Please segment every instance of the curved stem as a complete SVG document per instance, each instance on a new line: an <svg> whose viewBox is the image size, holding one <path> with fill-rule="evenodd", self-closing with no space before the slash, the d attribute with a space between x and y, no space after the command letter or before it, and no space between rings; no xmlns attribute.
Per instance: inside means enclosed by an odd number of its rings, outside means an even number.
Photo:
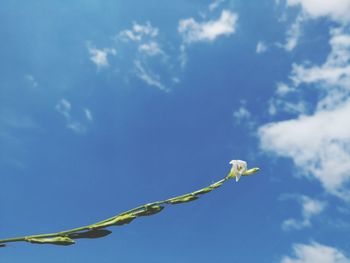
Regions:
<svg viewBox="0 0 350 263"><path fill-rule="evenodd" d="M198 195L202 195L210 192L215 189L220 187L229 179L233 178L230 171L226 177L206 187L200 189L196 191L186 194L174 197L164 200L141 205L137 207L121 213L117 215L95 223L93 224L71 229L53 233L33 235L4 239L0 240L0 245L7 243L13 242L28 241L28 239L39 238L39 239L44 238L64 237L78 232L87 231L98 228L103 228L108 227L114 225L112 222L109 226L108 223L119 217L132 214L143 210L147 210L147 207L167 204L173 204L179 203L186 202L197 199ZM257 167L252 169L248 170L242 175L247 176L256 172L260 170ZM197 197L194 199L184 200L188 197ZM102 227L98 226L102 224L107 224Z"/></svg>

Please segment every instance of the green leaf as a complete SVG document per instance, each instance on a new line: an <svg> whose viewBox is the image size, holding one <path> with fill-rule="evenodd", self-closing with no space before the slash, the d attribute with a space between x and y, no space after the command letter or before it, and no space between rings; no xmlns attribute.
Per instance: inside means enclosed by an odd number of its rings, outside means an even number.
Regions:
<svg viewBox="0 0 350 263"><path fill-rule="evenodd" d="M246 171L241 175L246 176L247 176L257 172L260 171L260 168L256 167L251 169L250 169Z"/></svg>
<svg viewBox="0 0 350 263"><path fill-rule="evenodd" d="M188 195L188 196L172 198L172 199L167 200L167 203L173 204L177 204L184 203L196 200L197 198L198 200L198 197L193 195Z"/></svg>
<svg viewBox="0 0 350 263"><path fill-rule="evenodd" d="M74 239L85 238L97 238L109 235L112 232L104 228L111 226L118 225L116 226L127 224L139 216L149 216L158 213L165 208L160 204L179 204L193 201L199 198L199 195L208 193L224 184L227 180L236 176L231 170L225 178L215 183L214 183L207 187L191 193L171 198L163 201L159 201L139 206L118 215L98 222L93 224L55 233L22 237L3 239L0 240L0 248L5 247L5 243L10 242L26 241L31 243L44 244L70 245L75 243ZM244 172L241 176L247 176L257 172L261 169L258 168L253 168Z"/></svg>
<svg viewBox="0 0 350 263"><path fill-rule="evenodd" d="M196 195L205 194L211 192L213 189L211 187L208 187L204 188L200 190L193 192L192 194Z"/></svg>
<svg viewBox="0 0 350 263"><path fill-rule="evenodd" d="M148 216L159 213L159 212L163 210L165 208L162 206L154 205L148 206L146 205L144 209L145 210L138 211L140 212L135 212L134 215L137 216Z"/></svg>
<svg viewBox="0 0 350 263"><path fill-rule="evenodd" d="M68 237L61 237L43 238L32 238L28 237L30 238L25 238L25 241L32 243L39 244L46 244L63 245L65 246L75 244L75 241Z"/></svg>
<svg viewBox="0 0 350 263"><path fill-rule="evenodd" d="M222 186L225 181L226 180L221 180L223 181L220 181L209 186L210 188L214 189L219 187Z"/></svg>
<svg viewBox="0 0 350 263"><path fill-rule="evenodd" d="M135 215L131 214L124 214L126 215L122 215L117 217L113 220L113 225L122 225L127 224L134 220L136 217Z"/></svg>
<svg viewBox="0 0 350 263"><path fill-rule="evenodd" d="M91 230L83 232L70 234L69 237L74 239L85 238L99 238L104 237L112 233L112 231L105 229L95 229Z"/></svg>
<svg viewBox="0 0 350 263"><path fill-rule="evenodd" d="M122 225L130 223L130 222L136 218L136 216L131 213L132 214L128 214L117 216L116 217L102 223L97 223L90 226L88 227L91 229L103 228L106 227L116 225Z"/></svg>

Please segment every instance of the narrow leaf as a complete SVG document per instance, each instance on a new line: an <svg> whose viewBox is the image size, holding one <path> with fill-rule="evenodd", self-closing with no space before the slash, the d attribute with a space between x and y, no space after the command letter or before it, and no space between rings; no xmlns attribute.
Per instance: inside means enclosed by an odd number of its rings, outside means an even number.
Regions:
<svg viewBox="0 0 350 263"><path fill-rule="evenodd" d="M48 244L63 245L65 246L75 244L75 241L68 237L54 237L52 238L26 238L25 240L28 242L38 244Z"/></svg>
<svg viewBox="0 0 350 263"><path fill-rule="evenodd" d="M78 233L74 233L68 236L73 239L86 238L99 238L104 237L112 233L112 231L105 229L94 229L92 230Z"/></svg>
<svg viewBox="0 0 350 263"><path fill-rule="evenodd" d="M260 169L260 168L255 167L255 168L250 169L246 171L241 175L246 176L247 176L255 173L261 170Z"/></svg>
<svg viewBox="0 0 350 263"><path fill-rule="evenodd" d="M92 229L102 228L115 225L122 225L130 223L130 222L136 218L136 216L132 214L124 214L126 215L121 215L114 218L110 220L106 221L102 223L97 223L90 226L89 228Z"/></svg>
<svg viewBox="0 0 350 263"><path fill-rule="evenodd" d="M159 201L142 205L115 216L90 225L67 230L54 233L46 234L3 239L0 239L0 248L5 247L5 243L12 242L17 242L24 241L32 243L41 244L70 245L75 243L74 239L85 238L97 238L109 235L111 231L104 228L111 226L118 226L130 223L131 221L140 216L149 216L158 213L164 209L164 207L159 205L166 204L179 204L193 201L199 198L199 195L208 193L224 184L227 180L235 177L231 169L228 175L221 180L197 191L187 194L171 198L163 201ZM237 171L240 171L242 176L250 175L259 171L259 168L254 168L247 170L245 166L242 168L238 166Z"/></svg>
<svg viewBox="0 0 350 263"><path fill-rule="evenodd" d="M148 216L159 213L160 212L165 208L162 206L154 205L152 206L146 206L143 211L142 209L140 212L137 212L133 214L136 216Z"/></svg>
<svg viewBox="0 0 350 263"><path fill-rule="evenodd" d="M198 200L198 197L193 195L188 195L190 196L180 197L174 198L167 200L167 203L173 204L177 204L184 203L196 200L197 198Z"/></svg>
<svg viewBox="0 0 350 263"><path fill-rule="evenodd" d="M222 186L225 181L226 180L222 180L220 181L210 185L209 187L214 189L219 187Z"/></svg>
<svg viewBox="0 0 350 263"><path fill-rule="evenodd" d="M192 194L196 195L205 194L211 192L213 189L211 187L208 187L204 188L200 190L193 192Z"/></svg>

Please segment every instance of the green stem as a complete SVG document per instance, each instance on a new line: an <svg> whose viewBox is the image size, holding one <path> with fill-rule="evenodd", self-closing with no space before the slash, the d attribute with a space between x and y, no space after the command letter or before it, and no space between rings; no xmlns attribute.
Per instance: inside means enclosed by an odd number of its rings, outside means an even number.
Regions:
<svg viewBox="0 0 350 263"><path fill-rule="evenodd" d="M232 178L230 172L225 178L218 181L206 187L190 193L170 198L162 201L158 201L139 206L135 208L129 210L107 219L89 225L71 229L54 233L42 234L25 236L5 239L0 240L0 245L5 243L25 241L32 238L45 238L62 237L70 235L79 232L87 230L87 231L93 229L95 225L105 223L114 219L121 216L131 214L137 212L141 210L146 210L150 206L160 205L165 204L171 204L171 200L176 200L190 196L194 196L198 197L196 193L208 189L200 194L204 194L218 188L228 180ZM258 171L258 168L254 168L245 172L242 176L247 176Z"/></svg>

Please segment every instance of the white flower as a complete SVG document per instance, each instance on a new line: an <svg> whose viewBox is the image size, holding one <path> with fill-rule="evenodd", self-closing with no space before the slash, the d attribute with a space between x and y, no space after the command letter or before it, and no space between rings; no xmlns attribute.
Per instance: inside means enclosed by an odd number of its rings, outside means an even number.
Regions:
<svg viewBox="0 0 350 263"><path fill-rule="evenodd" d="M230 177L236 177L236 182L238 182L243 173L247 170L247 163L245 161L239 160L232 160L231 159L230 164L232 164L231 172L230 173Z"/></svg>

